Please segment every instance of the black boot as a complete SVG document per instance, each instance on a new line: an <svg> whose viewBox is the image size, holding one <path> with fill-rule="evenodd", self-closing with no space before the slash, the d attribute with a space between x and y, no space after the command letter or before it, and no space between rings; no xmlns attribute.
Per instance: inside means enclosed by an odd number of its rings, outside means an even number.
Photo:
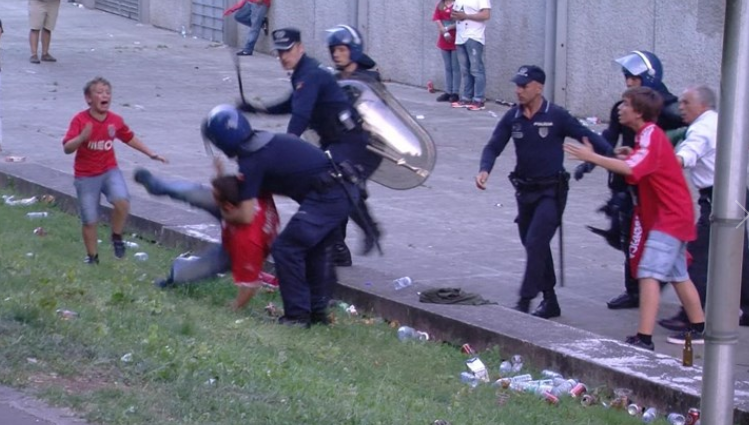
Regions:
<svg viewBox="0 0 749 425"><path fill-rule="evenodd" d="M334 265L338 267L348 267L352 266L352 259L350 251L345 242L340 242L333 245L332 250L332 256L331 258Z"/></svg>
<svg viewBox="0 0 749 425"><path fill-rule="evenodd" d="M512 308L515 310L524 313L529 313L530 309L530 303L531 299L529 298L520 298L516 305Z"/></svg>
<svg viewBox="0 0 749 425"><path fill-rule="evenodd" d="M537 308L533 311L532 315L538 317L542 318L547 319L558 317L561 315L561 310L557 300L556 296L553 292L548 294L544 293L544 298Z"/></svg>
<svg viewBox="0 0 749 425"><path fill-rule="evenodd" d="M608 301L607 304L608 308L613 310L620 309L630 309L639 307L639 296L636 294L632 294L625 292Z"/></svg>

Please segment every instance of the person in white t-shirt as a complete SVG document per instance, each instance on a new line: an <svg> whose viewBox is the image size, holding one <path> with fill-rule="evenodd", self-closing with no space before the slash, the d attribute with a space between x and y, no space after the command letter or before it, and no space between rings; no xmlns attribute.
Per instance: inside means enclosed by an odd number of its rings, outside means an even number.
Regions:
<svg viewBox="0 0 749 425"><path fill-rule="evenodd" d="M471 111L485 110L485 95L486 81L483 55L484 51L486 22L490 19L491 5L491 0L456 0L450 17L456 21L456 48L461 69L463 84L463 90L460 100L451 104L452 108L466 108Z"/></svg>

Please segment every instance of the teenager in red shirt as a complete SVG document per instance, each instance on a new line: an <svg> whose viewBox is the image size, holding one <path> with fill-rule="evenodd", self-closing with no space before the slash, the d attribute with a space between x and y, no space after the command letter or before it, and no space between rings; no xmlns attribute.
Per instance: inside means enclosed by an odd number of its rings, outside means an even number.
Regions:
<svg viewBox="0 0 749 425"><path fill-rule="evenodd" d="M440 50L444 64L445 74L445 92L437 98L437 102L455 102L459 101L459 96L461 73L455 41L456 39L456 22L451 18L451 14L455 0L440 0L437 5L433 14L432 19L436 24L439 33L437 42L437 46Z"/></svg>
<svg viewBox="0 0 749 425"><path fill-rule="evenodd" d="M235 285L238 289L237 296L231 307L235 311L243 308L255 295L262 284L260 277L264 261L270 253L270 248L278 233L279 227L279 217L272 196L268 195L262 195L258 199L255 209L255 217L250 224L242 224L232 223L222 220L222 244L225 251L230 257L232 274ZM222 211L230 211L237 208L239 204L239 186L240 180L235 175L217 176L212 182L213 194L217 204Z"/></svg>
<svg viewBox="0 0 749 425"><path fill-rule="evenodd" d="M166 164L167 160L151 151L134 134L119 115L109 111L112 96L110 83L102 77L98 77L85 84L84 95L89 108L74 116L62 141L64 152L69 155L75 152L74 169L75 185L82 224L82 236L87 253L86 264L98 264L97 229L100 198L102 193L113 206L111 222L112 232L111 236L115 257L123 258L125 254L125 246L122 240L122 233L129 211L129 195L124 178L118 167L114 151L114 141L118 139L152 159Z"/></svg>
<svg viewBox="0 0 749 425"><path fill-rule="evenodd" d="M638 87L625 90L619 110L619 122L637 132L634 149L624 146L615 150L618 158L609 158L596 154L586 140L584 144L565 144L564 150L578 159L601 166L615 173L624 175L627 183L637 186L631 243L629 253L633 274L637 277L640 288L640 320L637 335L627 337L626 342L641 348L653 350L652 336L655 325L660 295L659 281L671 282L691 322L688 330L667 338L670 343L683 344L687 333L692 333L693 343L703 344L704 316L697 290L688 275L686 246L688 242L696 238L694 210L690 193L680 165L667 136L654 122L658 116L663 102L659 94L650 88Z"/></svg>

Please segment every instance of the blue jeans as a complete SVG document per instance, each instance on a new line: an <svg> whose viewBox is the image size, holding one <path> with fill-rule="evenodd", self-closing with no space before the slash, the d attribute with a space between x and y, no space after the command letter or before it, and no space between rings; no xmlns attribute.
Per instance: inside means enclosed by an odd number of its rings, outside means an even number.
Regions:
<svg viewBox="0 0 749 425"><path fill-rule="evenodd" d="M112 204L116 201L123 200L129 200L129 192L120 168L113 168L100 175L88 177L76 177L74 180L74 185L79 204L79 209L81 221L84 225L89 224L97 223L99 218L99 210L101 193L105 195L108 202Z"/></svg>
<svg viewBox="0 0 749 425"><path fill-rule="evenodd" d="M170 272L169 279L176 284L189 283L211 278L220 273L224 273L230 270L231 265L229 256L220 244L212 244L195 256L185 257L179 257L174 260ZM188 181L177 180L169 181L150 174L140 182L150 194L157 196L167 196L172 199L186 203L194 207L205 211L220 220L221 214L212 193L212 189L208 186Z"/></svg>
<svg viewBox="0 0 749 425"><path fill-rule="evenodd" d="M235 15L235 20L240 23L249 27L249 31L246 43L243 50L247 52L252 53L259 36L261 29L262 23L268 11L268 7L264 4L260 3L247 3ZM249 13L245 12L245 8L249 8Z"/></svg>
<svg viewBox="0 0 749 425"><path fill-rule="evenodd" d="M444 63L445 75L445 92L449 94L458 94L460 89L460 84L461 74L457 50L444 50L440 49L441 55Z"/></svg>
<svg viewBox="0 0 749 425"><path fill-rule="evenodd" d="M461 99L465 101L485 101L485 90L486 84L485 69L483 59L484 45L477 41L470 39L464 44L455 46L458 54L463 82L463 91Z"/></svg>

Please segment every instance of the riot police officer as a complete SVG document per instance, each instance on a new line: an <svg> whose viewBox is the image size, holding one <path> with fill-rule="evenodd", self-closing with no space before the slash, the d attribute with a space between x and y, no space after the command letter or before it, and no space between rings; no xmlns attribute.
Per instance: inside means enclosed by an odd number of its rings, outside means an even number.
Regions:
<svg viewBox="0 0 749 425"><path fill-rule="evenodd" d="M352 201L356 202L358 193L350 175L340 179L334 171L334 165L321 150L293 135L255 131L237 108L229 105L219 105L212 110L202 127L203 136L230 158L236 158L239 171L244 178L240 188L240 203L234 211L221 213L226 221L238 223L249 223L253 219L256 199L261 192L282 195L294 200L300 205L297 213L293 215L277 238L271 250L275 263L285 314L278 321L283 324L307 326L318 323L328 324L326 308L329 300L328 280L330 264L326 252L332 240L332 233L350 213Z"/></svg>
<svg viewBox="0 0 749 425"><path fill-rule="evenodd" d="M520 291L520 298L514 309L523 312L529 312L531 302L539 292L543 292L543 300L532 314L537 317L548 318L557 317L562 313L554 289L556 279L550 245L551 240L560 224L566 203L569 175L563 168L564 153L562 147L566 136L581 140L588 137L599 153L608 154L613 150L605 140L582 125L564 109L544 99L542 95L545 78L544 70L536 66L522 66L511 80L515 83L518 104L510 109L500 120L482 153L479 172L475 180L477 187L484 190L497 158L502 152L511 138L514 142L517 160L515 168L509 177L516 190L518 209L517 223L521 241L527 253L525 272Z"/></svg>
<svg viewBox="0 0 749 425"><path fill-rule="evenodd" d="M611 225L607 232L592 228L594 232L603 235L610 245L625 252L625 265L624 269L625 291L607 302L608 309L638 308L639 304L639 288L637 280L631 274L627 256L633 207L629 186L624 181L624 177L609 172L609 187L611 191L611 197L601 209L610 219ZM636 50L615 60L622 68L627 88L638 87L649 87L660 94L664 101L662 110L657 119L657 125L665 131L678 129L687 125L681 118L678 108L678 98L670 92L663 82L663 67L659 58L650 51ZM622 146L633 148L635 137L634 131L619 124L618 113L621 100L612 107L608 128L601 134L612 146L616 146L620 138ZM583 174L590 170L588 164L582 164L576 169L575 176L576 180L582 179Z"/></svg>
<svg viewBox="0 0 749 425"><path fill-rule="evenodd" d="M248 113L263 112L271 114L291 114L287 132L299 137L308 127L318 134L321 149L330 151L334 161L343 167L359 174L358 178L370 175L379 165L380 157L367 151L367 137L362 128L358 115L333 75L316 60L306 55L299 30L292 28L286 28L273 31L274 49L277 51L282 68L292 71L291 80L293 92L290 97L274 105L266 106L243 103L240 108ZM351 266L351 256L346 245L337 245L333 251L335 265Z"/></svg>
<svg viewBox="0 0 749 425"><path fill-rule="evenodd" d="M328 30L327 42L331 56L336 68L336 78L340 80L353 78L375 83L381 82L380 73L374 69L376 65L375 61L364 53L364 44L362 36L357 29L347 25L340 25ZM360 199L359 204L351 217L357 225L363 232L365 236L361 250L362 255L370 253L377 243L381 235L380 227L373 218L366 202L369 196L366 186L366 180L370 175L362 175L360 187ZM334 246L334 252L344 252L349 250L345 244L347 221L345 221L339 231L338 239ZM344 89L353 105L355 101L356 94Z"/></svg>

